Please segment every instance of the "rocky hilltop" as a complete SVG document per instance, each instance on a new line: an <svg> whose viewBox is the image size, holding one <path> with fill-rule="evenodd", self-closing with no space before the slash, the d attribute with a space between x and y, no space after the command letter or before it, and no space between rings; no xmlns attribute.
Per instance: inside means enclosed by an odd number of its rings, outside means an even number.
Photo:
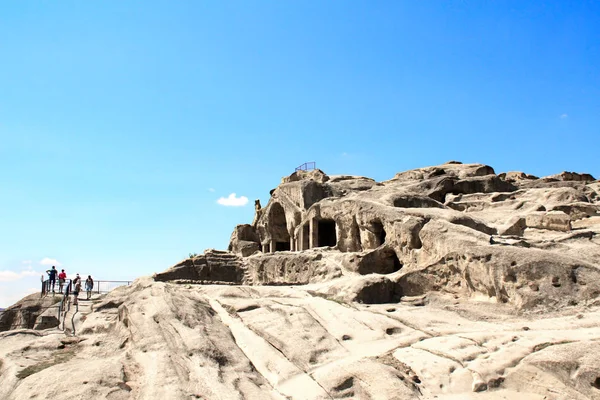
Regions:
<svg viewBox="0 0 600 400"><path fill-rule="evenodd" d="M0 399L88 398L127 399L321 399L340 398L377 399L600 399L600 264L600 183L590 175L568 172L541 178L518 172L497 174L489 165L451 163L403 172L382 183L360 176L328 176L321 170L297 171L282 180L263 209L257 202L254 222L234 228L228 251L209 250L159 273L117 289L92 304L88 312L73 315L65 331L55 329L13 329L0 334Z"/></svg>
<svg viewBox="0 0 600 400"><path fill-rule="evenodd" d="M228 252L208 251L202 256L187 260L156 276L157 281L188 282L212 282L253 285L287 285L329 282L320 292L341 301L356 301L364 303L393 303L407 296L421 296L432 291L454 294L462 298L484 298L509 304L516 309L531 309L541 305L555 309L570 305L596 303L600 290L600 271L597 264L600 257L598 230L600 226L600 185L591 175L568 172L540 179L520 172L497 174L487 165L450 163L398 173L393 179L383 182L356 176L329 176L319 170L295 172L274 189L266 208L257 208L254 224L237 226L232 235Z"/></svg>

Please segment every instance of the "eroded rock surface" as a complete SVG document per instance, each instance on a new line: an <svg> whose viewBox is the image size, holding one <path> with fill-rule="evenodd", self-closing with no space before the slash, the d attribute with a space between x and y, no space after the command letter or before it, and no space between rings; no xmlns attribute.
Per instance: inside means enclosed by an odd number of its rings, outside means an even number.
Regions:
<svg viewBox="0 0 600 400"><path fill-rule="evenodd" d="M150 278L140 278L132 286L118 288L98 302L77 329L77 336L66 337L55 330L19 330L0 333L0 398L11 400L29 399L34 392L39 399L77 399L89 397L115 399L176 399L193 398L216 399L319 399L342 398L374 399L598 399L600 372L598 342L600 338L600 308L571 306L556 312L515 314L513 307L506 304L462 299L452 295L433 292L423 297L389 304L345 303L327 295L323 283L289 287L180 284L157 282ZM385 283L386 277L373 275L367 279L372 284Z"/></svg>
<svg viewBox="0 0 600 400"><path fill-rule="evenodd" d="M598 261L600 254L600 208L598 184L591 175L567 172L540 179L522 172L512 172L496 175L491 166L450 162L443 165L412 170L396 174L393 179L379 183L364 177L350 176L328 176L322 171L298 171L285 179L272 193L270 201L256 216L254 223L237 227L231 239L230 249L241 257L247 284L299 284L341 278L335 285L347 286L347 279L355 281L352 285L358 287L368 274L382 274L392 285L393 296L421 295L431 291L442 291L468 298L486 297L518 308L542 306L558 308L571 303L594 303L600 292Z"/></svg>
<svg viewBox="0 0 600 400"><path fill-rule="evenodd" d="M119 288L72 317L72 338L57 329L35 330L21 329L0 333L0 398L9 400L62 398L153 399L320 399L343 398L370 399L600 399L600 239L600 184L590 174L566 173L540 178L521 172L496 173L489 165L452 163L402 172L383 182L356 176L327 176L322 170L298 171L282 180L263 209L258 202L253 223L235 227L228 251L208 250L149 278L139 278L132 286Z"/></svg>

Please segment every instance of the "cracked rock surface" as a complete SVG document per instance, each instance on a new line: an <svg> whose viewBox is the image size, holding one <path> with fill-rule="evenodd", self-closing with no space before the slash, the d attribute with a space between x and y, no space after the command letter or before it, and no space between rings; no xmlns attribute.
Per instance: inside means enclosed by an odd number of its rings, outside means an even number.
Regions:
<svg viewBox="0 0 600 400"><path fill-rule="evenodd" d="M600 399L599 376L600 308L576 306L548 313L518 313L508 304L457 299L450 294L430 293L419 303L373 304L345 303L316 294L319 284L292 287L201 285L184 285L154 281L150 278L140 278L132 286L116 289L98 302L77 329L77 335L67 339L61 331L16 330L0 333L0 399L79 399L85 397L115 399L181 399L185 398L226 399L328 399L333 398L390 399Z"/></svg>
<svg viewBox="0 0 600 400"><path fill-rule="evenodd" d="M70 317L66 332L56 329L13 329L0 333L0 399L298 399L600 399L600 184L591 175L568 172L540 178L521 172L496 173L489 165L452 163L401 172L383 183L359 176L329 176L319 170L299 171L283 179L264 208L257 207L253 223L235 227L228 251L208 250L151 277L145 277L90 302Z"/></svg>

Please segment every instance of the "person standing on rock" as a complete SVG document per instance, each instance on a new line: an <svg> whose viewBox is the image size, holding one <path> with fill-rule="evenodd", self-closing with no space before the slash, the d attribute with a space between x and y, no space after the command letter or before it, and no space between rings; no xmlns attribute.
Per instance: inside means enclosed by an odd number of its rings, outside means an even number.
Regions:
<svg viewBox="0 0 600 400"><path fill-rule="evenodd" d="M67 276L64 269L63 268L59 274L58 273L59 285L59 292L61 293L63 292L63 288L66 280L66 276Z"/></svg>
<svg viewBox="0 0 600 400"><path fill-rule="evenodd" d="M55 266L52 266L51 269L46 271L49 277L49 286L51 285L52 290L53 294L55 292L55 288L57 273Z"/></svg>
<svg viewBox="0 0 600 400"><path fill-rule="evenodd" d="M74 299L73 303L74 305L78 305L78 296L81 289L81 279L79 278L79 274L77 274L77 278L74 281L74 286L73 293Z"/></svg>
<svg viewBox="0 0 600 400"><path fill-rule="evenodd" d="M91 292L93 288L94 284L94 282L90 275L88 275L88 276L85 283L85 287L87 294L87 299L89 300L91 297Z"/></svg>

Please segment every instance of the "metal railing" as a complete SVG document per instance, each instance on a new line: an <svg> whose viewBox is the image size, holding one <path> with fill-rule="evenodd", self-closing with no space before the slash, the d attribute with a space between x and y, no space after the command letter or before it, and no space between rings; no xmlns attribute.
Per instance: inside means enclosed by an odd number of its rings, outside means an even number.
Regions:
<svg viewBox="0 0 600 400"><path fill-rule="evenodd" d="M73 280L67 278L63 286L63 291L61 292L59 286L59 292L63 295L58 306L53 306L58 308L57 312L57 316L59 324L58 327L63 330L65 329L65 320L67 315L71 308L71 299L70 295L73 291ZM94 282L91 292L99 294L102 293L107 293L120 286L129 285L133 282L131 281L114 281L98 280ZM41 295L42 297L51 292L51 285L50 280L42 281L42 288ZM78 303L74 304L76 308L76 312L78 312ZM82 285L86 285L84 281ZM73 327L73 333L74 331L74 325Z"/></svg>
<svg viewBox="0 0 600 400"><path fill-rule="evenodd" d="M307 162L295 168L295 171L307 171L316 169L316 162Z"/></svg>
<svg viewBox="0 0 600 400"><path fill-rule="evenodd" d="M92 292L99 293L107 293L111 291L120 286L127 286L131 285L132 281L95 281L94 283L94 287L92 291Z"/></svg>

